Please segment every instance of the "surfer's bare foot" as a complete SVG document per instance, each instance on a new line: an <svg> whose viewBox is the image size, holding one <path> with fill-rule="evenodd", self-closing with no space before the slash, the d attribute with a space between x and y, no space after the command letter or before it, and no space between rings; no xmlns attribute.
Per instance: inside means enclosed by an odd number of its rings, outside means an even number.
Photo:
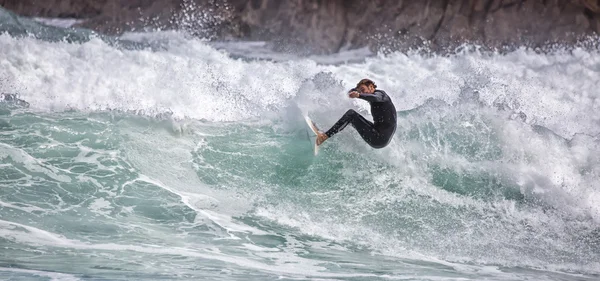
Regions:
<svg viewBox="0 0 600 281"><path fill-rule="evenodd" d="M328 137L325 133L321 132L319 132L317 136L316 143L317 145L321 145L324 141L328 139Z"/></svg>

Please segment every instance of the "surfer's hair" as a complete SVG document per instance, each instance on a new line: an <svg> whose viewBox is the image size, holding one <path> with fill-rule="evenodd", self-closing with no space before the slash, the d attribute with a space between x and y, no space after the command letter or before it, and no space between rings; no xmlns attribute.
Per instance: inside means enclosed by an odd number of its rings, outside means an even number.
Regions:
<svg viewBox="0 0 600 281"><path fill-rule="evenodd" d="M358 88L362 85L364 85L368 87L368 86L373 85L374 88L377 88L376 84L371 80L369 79L363 79L359 81L356 87L357 88Z"/></svg>

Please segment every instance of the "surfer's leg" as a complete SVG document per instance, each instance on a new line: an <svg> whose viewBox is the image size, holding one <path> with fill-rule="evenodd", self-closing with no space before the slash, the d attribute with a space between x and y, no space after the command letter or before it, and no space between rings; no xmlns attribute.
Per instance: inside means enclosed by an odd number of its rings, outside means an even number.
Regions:
<svg viewBox="0 0 600 281"><path fill-rule="evenodd" d="M368 120L354 110L350 109L325 133L329 138L341 131L350 123L357 131L362 138L371 146L376 147L381 138L381 134L377 131L372 122Z"/></svg>
<svg viewBox="0 0 600 281"><path fill-rule="evenodd" d="M354 110L350 109L327 131L325 133L327 136L329 138L343 130L348 124L350 124L355 114L357 114Z"/></svg>

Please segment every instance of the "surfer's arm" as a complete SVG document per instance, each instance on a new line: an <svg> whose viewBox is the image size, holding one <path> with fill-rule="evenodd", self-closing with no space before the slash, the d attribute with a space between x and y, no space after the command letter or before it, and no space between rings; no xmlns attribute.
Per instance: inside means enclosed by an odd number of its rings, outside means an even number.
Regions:
<svg viewBox="0 0 600 281"><path fill-rule="evenodd" d="M348 96L351 98L358 98L359 94L359 92L354 88L348 91Z"/></svg>
<svg viewBox="0 0 600 281"><path fill-rule="evenodd" d="M372 94L366 94L360 93L358 97L359 98L365 100L369 102L382 102L384 101L384 97L383 93L379 91L376 91Z"/></svg>

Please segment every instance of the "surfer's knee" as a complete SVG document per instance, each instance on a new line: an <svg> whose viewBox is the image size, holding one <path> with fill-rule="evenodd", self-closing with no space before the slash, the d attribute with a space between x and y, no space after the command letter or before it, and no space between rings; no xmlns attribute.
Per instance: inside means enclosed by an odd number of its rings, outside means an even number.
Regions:
<svg viewBox="0 0 600 281"><path fill-rule="evenodd" d="M349 109L344 115L348 116L352 116L357 114L357 112L355 110L351 109Z"/></svg>

